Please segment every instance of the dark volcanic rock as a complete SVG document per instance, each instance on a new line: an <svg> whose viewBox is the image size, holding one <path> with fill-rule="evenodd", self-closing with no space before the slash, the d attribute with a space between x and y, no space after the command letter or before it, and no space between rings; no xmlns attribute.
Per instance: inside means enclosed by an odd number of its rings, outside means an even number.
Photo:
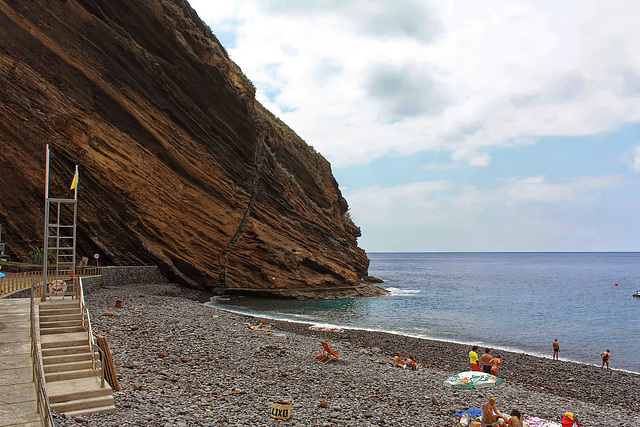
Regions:
<svg viewBox="0 0 640 427"><path fill-rule="evenodd" d="M203 289L275 293L291 297L314 297L379 294L381 289L367 284L368 257L356 244L360 232L347 213L348 207L325 159L302 141L294 132L255 101L255 89L188 3L182 0L37 0L30 2L10 1L0 2L0 141L0 222L5 226L3 235L14 258L23 259L42 242L45 144L52 146L51 196L71 197L69 187L75 163L80 166L78 256L99 252L108 264L159 264L170 279Z"/></svg>

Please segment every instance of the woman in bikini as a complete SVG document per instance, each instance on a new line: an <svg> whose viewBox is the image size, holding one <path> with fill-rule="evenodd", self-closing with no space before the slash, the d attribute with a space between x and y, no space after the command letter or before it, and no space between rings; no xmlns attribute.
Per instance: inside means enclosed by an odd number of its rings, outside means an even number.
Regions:
<svg viewBox="0 0 640 427"><path fill-rule="evenodd" d="M499 376L499 366L501 362L501 357L498 353L490 362L491 366L491 374L495 376Z"/></svg>

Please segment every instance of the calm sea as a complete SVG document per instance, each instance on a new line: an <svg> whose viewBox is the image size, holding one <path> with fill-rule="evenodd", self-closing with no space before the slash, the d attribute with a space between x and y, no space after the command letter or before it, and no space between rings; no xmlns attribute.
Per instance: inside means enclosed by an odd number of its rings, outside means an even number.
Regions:
<svg viewBox="0 0 640 427"><path fill-rule="evenodd" d="M614 368L640 372L640 299L632 296L640 287L640 253L370 253L370 274L384 280L383 286L392 292L388 297L310 301L296 301L239 297L216 297L209 304L229 310L271 318L363 329L378 330L414 336L480 345L550 357L552 340L558 337L561 358L591 364L600 364L599 354L608 347L611 351L610 365Z"/></svg>

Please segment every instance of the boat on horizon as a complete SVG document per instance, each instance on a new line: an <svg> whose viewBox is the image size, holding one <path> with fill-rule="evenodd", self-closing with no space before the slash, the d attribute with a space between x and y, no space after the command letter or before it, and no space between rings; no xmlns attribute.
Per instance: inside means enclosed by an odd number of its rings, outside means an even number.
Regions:
<svg viewBox="0 0 640 427"><path fill-rule="evenodd" d="M635 297L640 297L640 290L636 290L638 291L634 294L632 295Z"/></svg>

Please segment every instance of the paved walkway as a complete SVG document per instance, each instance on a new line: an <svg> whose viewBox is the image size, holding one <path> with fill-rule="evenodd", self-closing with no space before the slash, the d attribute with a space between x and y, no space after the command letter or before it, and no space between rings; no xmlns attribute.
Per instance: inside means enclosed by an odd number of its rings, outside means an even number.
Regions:
<svg viewBox="0 0 640 427"><path fill-rule="evenodd" d="M0 426L42 426L42 418L37 412L37 402L36 389L32 375L33 365L30 349L30 298L18 298L14 299L0 299Z"/></svg>

